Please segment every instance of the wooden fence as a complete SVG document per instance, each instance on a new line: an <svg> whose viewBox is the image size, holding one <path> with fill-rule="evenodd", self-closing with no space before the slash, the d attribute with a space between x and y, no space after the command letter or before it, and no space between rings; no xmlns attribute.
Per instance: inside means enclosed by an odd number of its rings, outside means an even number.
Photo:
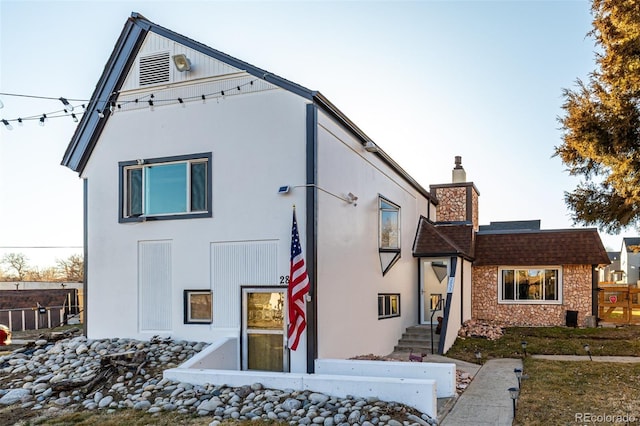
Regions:
<svg viewBox="0 0 640 426"><path fill-rule="evenodd" d="M52 306L50 307L42 307L22 309L4 309L0 310L0 323L8 326L11 331L37 330L44 328L53 328L58 326L63 323L67 323L72 318L77 318L81 315L77 306L72 306L70 310L68 306ZM77 321L81 322L79 318Z"/></svg>
<svg viewBox="0 0 640 426"><path fill-rule="evenodd" d="M605 286L599 287L598 302L598 316L600 321L621 324L640 324L640 289L634 287L630 287L626 286Z"/></svg>

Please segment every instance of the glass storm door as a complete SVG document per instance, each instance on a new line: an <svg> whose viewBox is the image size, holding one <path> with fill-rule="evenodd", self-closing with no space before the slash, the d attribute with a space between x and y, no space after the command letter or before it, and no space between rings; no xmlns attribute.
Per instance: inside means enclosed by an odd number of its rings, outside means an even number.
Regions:
<svg viewBox="0 0 640 426"><path fill-rule="evenodd" d="M286 309L286 288L257 288L243 289L243 295L242 366L242 370L256 370L281 372L288 371L288 353L286 349L286 321L285 317Z"/></svg>
<svg viewBox="0 0 640 426"><path fill-rule="evenodd" d="M422 261L420 288L421 295L420 302L420 324L428 324L432 323L437 324L437 317L443 315L444 302L446 295L449 272L448 259L426 259Z"/></svg>

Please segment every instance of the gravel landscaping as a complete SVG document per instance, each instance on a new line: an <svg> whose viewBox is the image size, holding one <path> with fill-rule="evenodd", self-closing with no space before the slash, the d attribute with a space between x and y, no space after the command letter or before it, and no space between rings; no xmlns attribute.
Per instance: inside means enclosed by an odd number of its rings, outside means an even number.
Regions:
<svg viewBox="0 0 640 426"><path fill-rule="evenodd" d="M148 342L121 338L94 340L79 336L53 341L43 338L0 357L0 410L5 407L11 410L2 410L6 424L15 424L28 413L33 417L45 417L81 410L139 410L158 415L168 412L174 412L210 418L210 425L216 425L228 419L279 422L293 424L348 425L422 425L437 424L430 417L400 403L381 401L375 398L336 398L325 394L303 391L266 389L259 383L235 388L219 384L196 386L186 383L177 383L162 378L162 370L177 366L204 348L208 344L155 338Z"/></svg>

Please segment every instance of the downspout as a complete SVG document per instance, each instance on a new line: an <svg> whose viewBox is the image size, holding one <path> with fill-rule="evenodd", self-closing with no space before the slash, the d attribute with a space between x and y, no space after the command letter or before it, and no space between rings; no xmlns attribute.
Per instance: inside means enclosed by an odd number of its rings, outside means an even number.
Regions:
<svg viewBox="0 0 640 426"><path fill-rule="evenodd" d="M461 287L460 292L460 324L464 324L464 269L465 271L464 262L464 258L462 261L460 278L460 283Z"/></svg>
<svg viewBox="0 0 640 426"><path fill-rule="evenodd" d="M598 322L598 311L599 311L598 307L599 297L598 276L597 269L598 265L592 265L592 314L596 319L596 327Z"/></svg>
<svg viewBox="0 0 640 426"><path fill-rule="evenodd" d="M313 104L307 104L306 109L306 223L306 264L310 287L309 294L311 301L306 304L307 324L307 373L313 374L315 370L315 360L318 354L317 315L317 205L316 201L317 195L316 185L317 181L317 131L318 125L317 106Z"/></svg>
<svg viewBox="0 0 640 426"><path fill-rule="evenodd" d="M455 278L457 266L457 257L450 257L450 274L448 280L447 293L443 315L443 320L438 350L438 354L443 354L448 328L448 319L451 307L453 290L454 290Z"/></svg>

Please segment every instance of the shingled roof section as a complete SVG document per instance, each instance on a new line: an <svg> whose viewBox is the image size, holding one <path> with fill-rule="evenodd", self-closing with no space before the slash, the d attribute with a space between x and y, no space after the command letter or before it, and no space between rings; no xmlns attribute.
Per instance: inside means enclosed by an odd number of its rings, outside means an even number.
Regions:
<svg viewBox="0 0 640 426"><path fill-rule="evenodd" d="M552 265L584 264L593 265L610 264L609 258L596 229L588 228L586 229L546 230L531 232L500 232L486 233L480 232L476 235L475 256L474 266L503 265L525 266Z"/></svg>
<svg viewBox="0 0 640 426"><path fill-rule="evenodd" d="M473 243L474 235L472 223L433 223L421 215L413 247L413 256L418 257L432 257L454 255L459 255L469 259L473 259Z"/></svg>

